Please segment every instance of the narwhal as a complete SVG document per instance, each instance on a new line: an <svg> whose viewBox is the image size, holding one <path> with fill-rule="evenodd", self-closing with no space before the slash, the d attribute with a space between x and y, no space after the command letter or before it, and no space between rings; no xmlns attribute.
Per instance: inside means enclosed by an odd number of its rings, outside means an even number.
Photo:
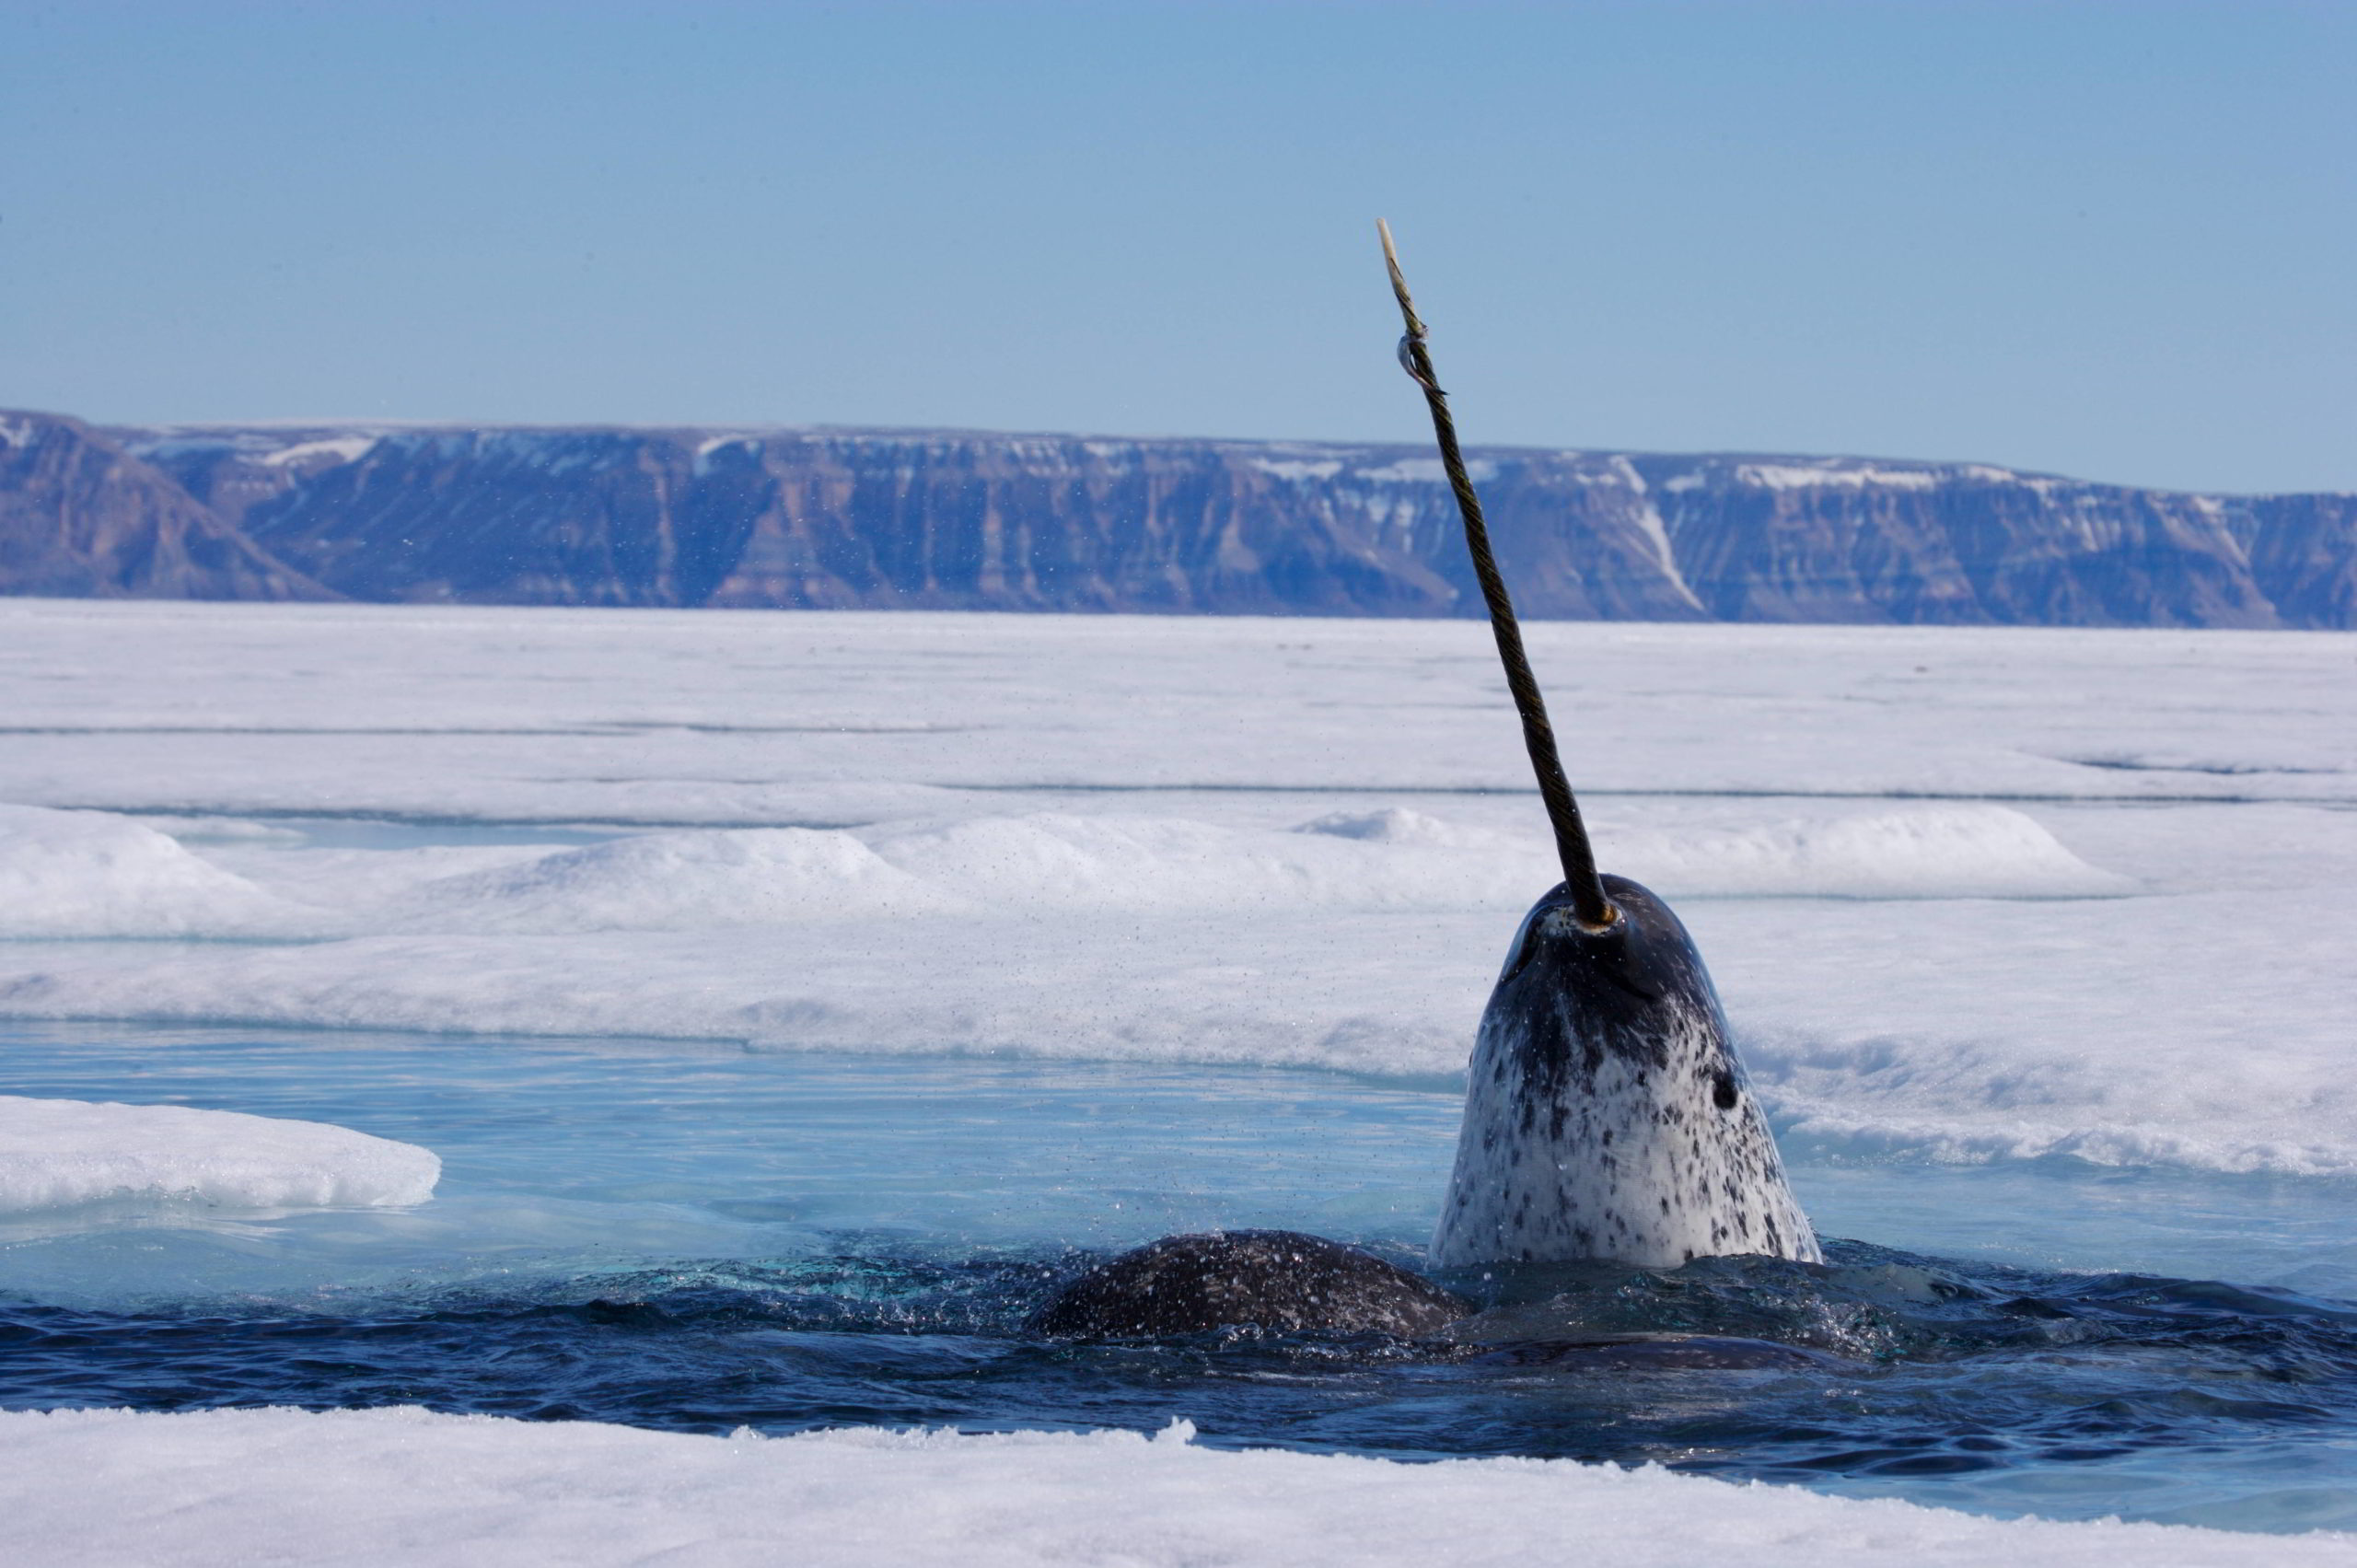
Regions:
<svg viewBox="0 0 2357 1568"><path fill-rule="evenodd" d="M1771 1130L1747 1086L1712 980L1686 928L1662 900L1631 880L1599 874L1503 579L1387 225L1379 225L1389 279L1406 326L1398 355L1424 395L1564 876L1525 915L1478 1028L1457 1157L1429 1257L1439 1270L1595 1260L1671 1268L1708 1256L1755 1254L1814 1263L1822 1260L1813 1230L1789 1187ZM1222 1326L1429 1332L1451 1309L1428 1281L1364 1250L1297 1233L1254 1231L1167 1237L1084 1273L1031 1320L1038 1330L1062 1335L1146 1335Z"/></svg>

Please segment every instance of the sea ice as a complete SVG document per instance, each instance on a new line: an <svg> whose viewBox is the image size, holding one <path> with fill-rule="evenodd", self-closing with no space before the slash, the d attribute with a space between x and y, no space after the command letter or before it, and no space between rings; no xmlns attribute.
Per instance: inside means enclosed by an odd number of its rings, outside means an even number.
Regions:
<svg viewBox="0 0 2357 1568"><path fill-rule="evenodd" d="M302 1207L392 1207L425 1202L439 1179L440 1161L426 1149L328 1124L211 1109L0 1096L0 1214L23 1214L119 1200L173 1201L214 1210L273 1211Z"/></svg>
<svg viewBox="0 0 2357 1568"><path fill-rule="evenodd" d="M964 909L965 900L894 867L850 833L791 828L653 834L551 853L539 857L439 877L410 889L405 900L384 912L387 927L423 930L580 932L770 925L810 919L928 913Z"/></svg>
<svg viewBox="0 0 2357 1568"><path fill-rule="evenodd" d="M163 832L117 815L0 805L0 937L238 935L284 929L296 912L238 876L208 863Z"/></svg>
<svg viewBox="0 0 2357 1568"><path fill-rule="evenodd" d="M0 1493L15 1553L52 1568L137 1562L157 1568L261 1563L507 1566L822 1562L833 1568L951 1562L972 1568L1061 1563L1308 1565L1340 1562L1467 1568L1574 1560L1647 1568L1734 1560L1759 1568L1822 1568L1826 1563L2000 1568L2136 1563L2141 1568L2293 1568L2350 1562L2357 1536L2248 1536L2181 1526L1990 1519L1892 1500L1862 1501L1611 1466L1516 1458L1423 1462L1199 1446L1183 1422L1153 1437L1117 1432L976 1435L857 1428L784 1438L697 1436L580 1423L535 1423L395 1408L314 1414L273 1409L155 1415L109 1410L0 1414Z"/></svg>
<svg viewBox="0 0 2357 1568"><path fill-rule="evenodd" d="M1464 623L10 602L0 606L0 693L23 724L1 761L0 889L0 1013L26 1016L706 1038L794 1049L1281 1063L1425 1077L1459 1072L1485 990L1518 914L1554 876L1485 628ZM1789 1137L1828 1157L2092 1160L2304 1174L2357 1171L2357 1095L2340 1063L2357 994L2357 687L2337 634L1544 624L1527 629L1604 862L1672 898L1708 956L1762 1095Z"/></svg>

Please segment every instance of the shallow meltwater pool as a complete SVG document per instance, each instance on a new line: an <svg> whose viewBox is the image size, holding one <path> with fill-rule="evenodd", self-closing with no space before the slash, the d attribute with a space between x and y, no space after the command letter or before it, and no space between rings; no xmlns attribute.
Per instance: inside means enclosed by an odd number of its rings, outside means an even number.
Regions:
<svg viewBox="0 0 2357 1568"><path fill-rule="evenodd" d="M2005 1514L2133 1517L2271 1530L2357 1527L2357 1191L2343 1184L2101 1169L2068 1162L1972 1167L1834 1166L1795 1149L1794 1185L1830 1242L1826 1268L1724 1259L1664 1272L1601 1268L1476 1282L1507 1329L1447 1347L1355 1336L1220 1334L1152 1344L1048 1342L1020 1327L1061 1279L1104 1252L1177 1230L1281 1225L1364 1243L1413 1265L1446 1182L1458 1109L1454 1086L1283 1070L750 1051L722 1045L26 1024L0 1028L8 1094L197 1106L338 1123L435 1149L446 1163L438 1196L418 1208L226 1214L184 1205L122 1204L0 1217L0 1406L389 1405L700 1431L872 1423L1013 1428L1196 1424L1202 1442L1427 1458L1511 1454L1643 1463ZM1562 1348L1584 1335L1661 1330L1762 1337L1821 1352L1811 1365L1732 1370L1628 1365Z"/></svg>

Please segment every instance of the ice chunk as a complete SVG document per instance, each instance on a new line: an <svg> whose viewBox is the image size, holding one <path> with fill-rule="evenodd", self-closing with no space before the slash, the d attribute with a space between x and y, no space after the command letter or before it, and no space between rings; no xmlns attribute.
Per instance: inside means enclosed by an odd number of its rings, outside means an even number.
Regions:
<svg viewBox="0 0 2357 1568"><path fill-rule="evenodd" d="M438 1180L441 1162L426 1149L326 1123L184 1108L0 1096L0 1213L22 1214L123 1199L183 1201L210 1208L273 1211L298 1207L409 1205L427 1201Z"/></svg>
<svg viewBox="0 0 2357 1568"><path fill-rule="evenodd" d="M313 1413L277 1409L158 1413L93 1410L0 1413L0 1499L19 1559L56 1568L284 1562L492 1568L691 1562L723 1568L806 1561L843 1568L956 1562L972 1568L1115 1562L1133 1565L1347 1563L1437 1568L1567 1561L1655 1568L1727 1561L1756 1568L1825 1568L1903 1562L1916 1568L2136 1563L2141 1568L2339 1568L2357 1548L2351 1534L2247 1535L2178 1526L1986 1518L1887 1499L1863 1500L1609 1465L1509 1458L1416 1464L1354 1456L1209 1449L1180 1421L1155 1438L1129 1432L962 1434L853 1428L780 1439L659 1433L621 1426L443 1414L401 1408Z"/></svg>

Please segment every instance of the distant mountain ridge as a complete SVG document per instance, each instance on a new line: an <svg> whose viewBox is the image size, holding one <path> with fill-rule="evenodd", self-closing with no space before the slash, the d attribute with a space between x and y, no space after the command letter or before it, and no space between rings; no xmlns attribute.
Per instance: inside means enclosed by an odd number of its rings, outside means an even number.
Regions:
<svg viewBox="0 0 2357 1568"><path fill-rule="evenodd" d="M890 430L245 425L99 428L57 414L0 412L0 593L539 604L1457 616L1480 613L1451 501L1429 447L1409 445L1122 438ZM1499 447L1469 453L1518 604L1532 618L1977 624L2357 628L2357 494L2206 495L2110 486L1977 464L1717 454L1683 456Z"/></svg>

